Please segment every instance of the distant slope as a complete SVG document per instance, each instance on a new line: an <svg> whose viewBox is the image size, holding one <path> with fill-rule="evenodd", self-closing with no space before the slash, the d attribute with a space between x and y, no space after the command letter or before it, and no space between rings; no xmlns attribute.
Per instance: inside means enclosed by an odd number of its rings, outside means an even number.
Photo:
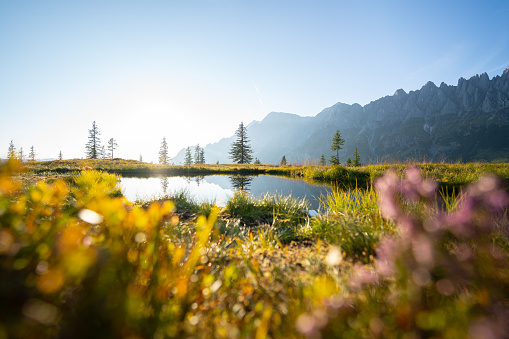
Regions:
<svg viewBox="0 0 509 339"><path fill-rule="evenodd" d="M324 110L314 117L303 117L293 114L271 112L261 122L255 121L247 126L255 156L263 163L279 163L284 154L289 162L318 161L322 153L329 159L331 139L338 128L345 140L344 149L340 151L340 160L343 164L348 157L352 157L356 146L363 162L377 162L385 160L403 161L411 159L437 161L445 160L452 161L509 161L509 68L501 75L490 79L486 73L468 79L460 78L456 87L443 83L438 87L430 81L420 89L407 93L400 88L391 96L383 97L364 106L339 103ZM235 138L232 136L205 147L206 163L231 163L227 152ZM183 161L184 149L172 161L177 164Z"/></svg>

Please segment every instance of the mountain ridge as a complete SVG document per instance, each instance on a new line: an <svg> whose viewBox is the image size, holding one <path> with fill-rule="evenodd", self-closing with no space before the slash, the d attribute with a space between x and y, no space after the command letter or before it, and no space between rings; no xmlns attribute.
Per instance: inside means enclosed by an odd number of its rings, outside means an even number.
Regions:
<svg viewBox="0 0 509 339"><path fill-rule="evenodd" d="M393 95L384 96L365 105L338 103L324 109L315 116L303 117L292 113L270 112L262 121L254 121L246 126L255 158L264 163L278 163L284 154L288 162L297 163L308 161L317 162L323 153L327 158L333 154L329 147L335 131L339 129L345 141L344 149L340 150L340 162L345 163L347 158L351 157L356 146L363 162L372 163L383 161L427 160L432 161L494 161L509 160L509 68L491 79L486 72L467 79L459 77L457 85L448 85L443 82L438 86L429 80L421 89L406 92L402 89L396 90ZM205 147L206 163L231 163L227 153L235 137L231 136ZM183 163L184 149L173 159L173 163Z"/></svg>

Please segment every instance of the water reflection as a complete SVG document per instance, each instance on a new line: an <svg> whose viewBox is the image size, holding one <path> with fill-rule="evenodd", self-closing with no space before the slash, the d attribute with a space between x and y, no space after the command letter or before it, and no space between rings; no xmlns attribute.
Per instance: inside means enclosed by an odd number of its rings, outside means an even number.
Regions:
<svg viewBox="0 0 509 339"><path fill-rule="evenodd" d="M229 176L229 179L232 186L235 190L244 191L249 191L250 189L251 182L252 182L254 177L252 176Z"/></svg>
<svg viewBox="0 0 509 339"><path fill-rule="evenodd" d="M218 206L225 206L228 200L233 196L235 191L248 191L253 197L259 197L268 193L271 194L287 196L290 195L296 198L306 198L311 205L311 209L318 209L320 198L326 195L331 191L330 187L312 184L299 180L282 177L264 175L254 176L236 176L215 175L211 176L192 176L169 177L129 178L125 177L121 178L121 184L124 194L129 200L134 201L139 198L144 199L148 199L164 195L171 195L175 192L179 192L183 190L187 191L198 201L215 201Z"/></svg>
<svg viewBox="0 0 509 339"><path fill-rule="evenodd" d="M168 194L168 183L169 185L168 178L166 177L160 179L163 191L163 194L166 195Z"/></svg>

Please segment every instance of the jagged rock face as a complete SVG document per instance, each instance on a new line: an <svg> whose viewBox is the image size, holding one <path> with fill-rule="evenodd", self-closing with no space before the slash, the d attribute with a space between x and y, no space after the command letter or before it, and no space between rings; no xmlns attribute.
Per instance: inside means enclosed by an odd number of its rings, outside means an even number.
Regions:
<svg viewBox="0 0 509 339"><path fill-rule="evenodd" d="M262 122L253 122L248 127L248 132L255 154L263 163L278 163L284 154L289 162L300 162L308 159L317 160L323 153L327 158L333 153L329 150L334 132L339 129L345 141L344 149L340 151L340 160L344 163L348 157L352 157L356 146L363 162L372 162L392 160L403 161L408 159L439 161L509 160L509 68L501 75L490 79L486 73L468 79L460 78L456 87L443 83L438 87L430 81L419 90L407 92L399 88L392 96L383 97L364 106L339 103L322 111L315 117L300 117L293 114L271 112ZM215 162L228 163L227 152L233 139L229 138L205 147L207 162Z"/></svg>

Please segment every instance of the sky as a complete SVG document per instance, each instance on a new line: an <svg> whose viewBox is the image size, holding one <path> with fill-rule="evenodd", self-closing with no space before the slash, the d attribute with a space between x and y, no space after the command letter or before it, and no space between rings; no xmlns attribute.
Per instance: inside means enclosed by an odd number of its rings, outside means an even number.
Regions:
<svg viewBox="0 0 509 339"><path fill-rule="evenodd" d="M11 141L26 154L34 147L38 159L57 158L61 150L64 159L85 157L85 145L94 120L98 126L103 144L113 137L119 145L114 157L156 162L163 137L167 139L170 158L184 147L209 144L234 134L240 122L260 121L271 111L313 116L338 102L366 104L402 88L407 91L420 89L427 81L456 85L460 77L468 78L486 71L491 79L509 68L509 1L480 0L420 1L341 0L331 1L307 0L244 0L44 1L0 1L0 158L5 158Z"/></svg>

